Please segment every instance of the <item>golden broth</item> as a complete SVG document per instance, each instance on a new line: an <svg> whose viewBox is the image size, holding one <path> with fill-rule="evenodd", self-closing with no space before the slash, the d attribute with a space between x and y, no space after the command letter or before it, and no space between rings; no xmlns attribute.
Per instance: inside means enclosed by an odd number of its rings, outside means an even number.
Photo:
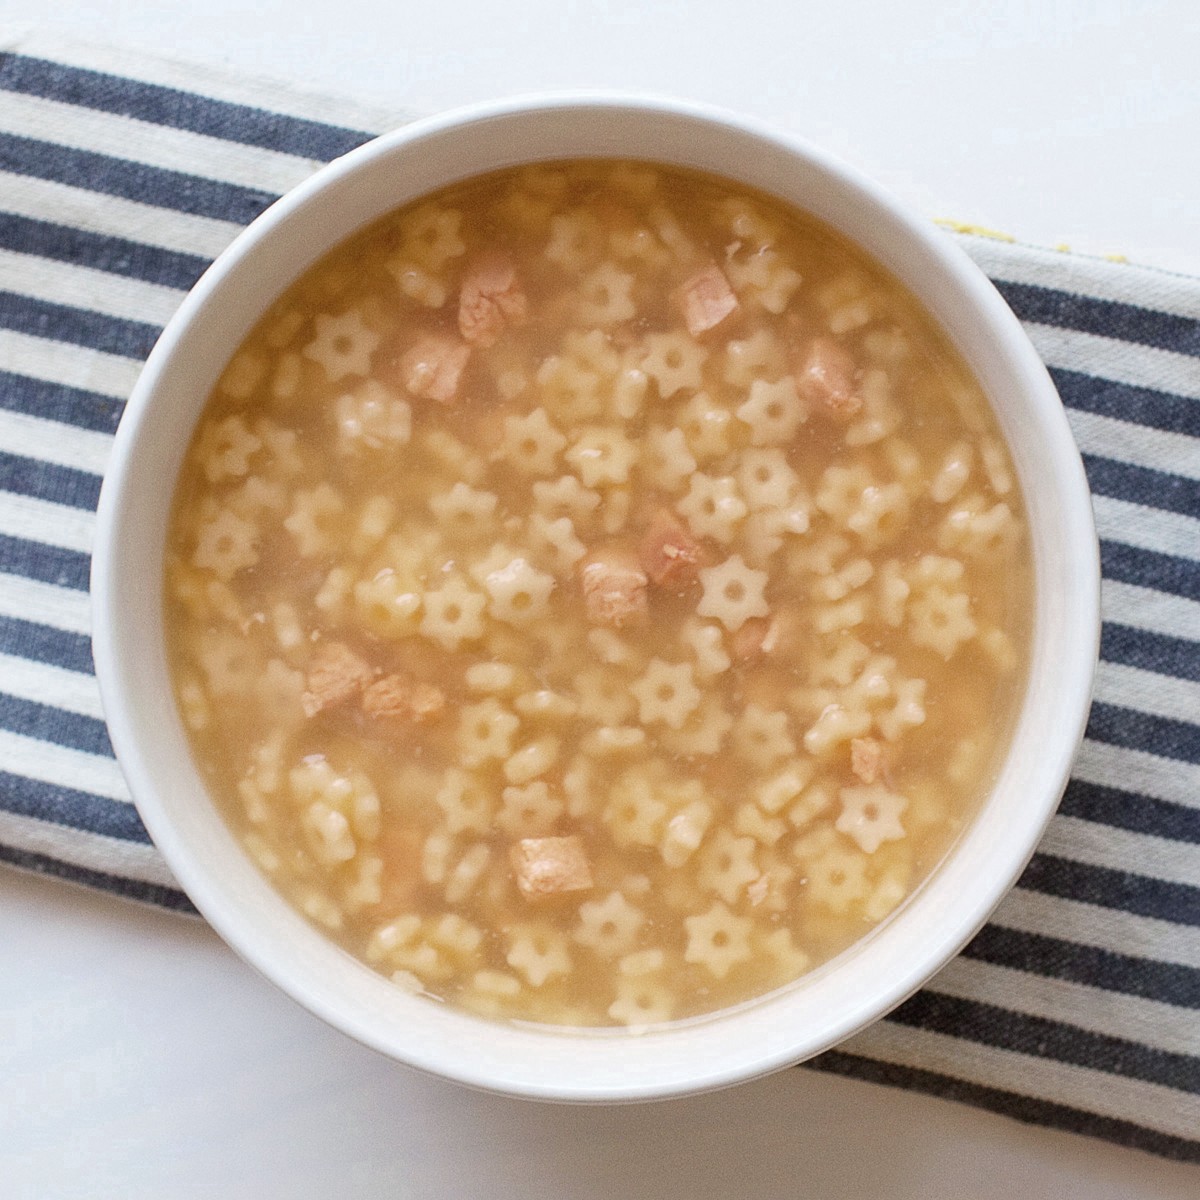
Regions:
<svg viewBox="0 0 1200 1200"><path fill-rule="evenodd" d="M644 1026L726 1007L785 984L844 949L891 913L936 865L989 786L1023 690L1032 574L1013 469L983 394L915 299L846 240L780 202L709 175L636 163L586 161L507 171L455 185L392 214L331 253L290 288L238 350L209 401L182 470L171 519L166 596L169 648L179 703L199 766L224 813L275 886L344 947L401 985L489 1015L560 1024Z"/></svg>

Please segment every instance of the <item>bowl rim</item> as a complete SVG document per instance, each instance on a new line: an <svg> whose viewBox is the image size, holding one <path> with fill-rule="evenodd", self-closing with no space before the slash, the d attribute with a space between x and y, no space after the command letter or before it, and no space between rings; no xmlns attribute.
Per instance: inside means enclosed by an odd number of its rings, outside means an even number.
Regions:
<svg viewBox="0 0 1200 1200"><path fill-rule="evenodd" d="M91 577L94 661L112 744L142 820L181 886L226 942L256 970L312 1012L363 1043L413 1067L478 1088L529 1097L581 1101L625 1101L689 1094L747 1080L823 1051L887 1013L918 989L974 936L1027 863L1057 806L1086 723L1099 642L1099 553L1086 479L1057 391L1018 322L986 277L945 233L914 213L856 168L786 130L712 105L640 93L571 90L475 103L418 120L375 138L316 171L247 226L204 274L168 323L142 370L117 431L99 500ZM348 1012L336 993L299 982L297 962L287 963L255 934L255 917L239 910L224 884L197 857L172 818L143 749L150 730L136 726L120 644L124 515L142 500L130 493L131 474L155 396L194 324L254 246L277 236L287 220L366 168L468 126L581 112L673 119L718 129L781 151L858 195L865 204L899 224L924 260L981 316L1051 440L1059 492L1071 499L1062 511L1074 593L1067 598L1073 624L1061 652L1058 685L1066 714L1037 771L1045 793L1023 816L1022 832L998 870L895 977L862 1004L825 1023L819 1044L809 1046L798 1035L710 1068L699 1053L687 1049L675 1070L654 1078L623 1077L608 1071L586 1076L552 1078L560 1055L547 1053L547 1067L504 1074L482 1060L432 1044L399 1046L394 1031ZM532 1043L522 1030L458 1013L456 1019L486 1025L492 1038L508 1038L523 1050L557 1036L579 1050L598 1039L538 1030ZM671 1029L685 1032L738 1021L742 1012L776 1002L773 995ZM809 977L818 981L874 937L874 933ZM648 1048L657 1034L651 1033L622 1043ZM547 161L534 152L521 161Z"/></svg>

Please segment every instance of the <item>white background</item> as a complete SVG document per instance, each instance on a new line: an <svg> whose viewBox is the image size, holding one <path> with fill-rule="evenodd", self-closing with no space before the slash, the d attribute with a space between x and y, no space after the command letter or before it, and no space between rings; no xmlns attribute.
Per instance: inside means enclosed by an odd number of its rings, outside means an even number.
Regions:
<svg viewBox="0 0 1200 1200"><path fill-rule="evenodd" d="M1078 1137L1032 1129L965 1107L796 1070L717 1095L638 1108L578 1109L500 1100L413 1075L327 1029L252 974L202 924L0 869L0 1199L321 1197L724 1198L1075 1198L1200 1196L1200 1172ZM703 0L659 2L363 0L0 0L0 20L271 77L395 110L422 112L507 93L565 87L625 87L682 94L771 118L843 155L930 215L1000 229L1021 239L1200 273L1200 11L1193 0L1063 0L994 4L956 0Z"/></svg>

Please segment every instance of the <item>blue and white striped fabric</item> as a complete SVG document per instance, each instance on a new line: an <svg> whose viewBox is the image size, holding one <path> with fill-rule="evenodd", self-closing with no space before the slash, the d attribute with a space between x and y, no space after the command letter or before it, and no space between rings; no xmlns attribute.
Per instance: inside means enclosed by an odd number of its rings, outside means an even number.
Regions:
<svg viewBox="0 0 1200 1200"><path fill-rule="evenodd" d="M1098 687L1086 741L1058 815L1015 891L961 957L890 1017L810 1066L950 1097L1026 1120L1091 1134L1167 1156L1200 1162L1200 280L966 236L962 242L1016 311L1053 373L1087 464L1102 541L1104 630ZM110 750L91 667L87 586L94 507L113 431L142 360L188 287L245 222L320 163L349 149L396 117L158 64L26 43L0 54L0 861L182 910L190 909L138 821Z"/></svg>

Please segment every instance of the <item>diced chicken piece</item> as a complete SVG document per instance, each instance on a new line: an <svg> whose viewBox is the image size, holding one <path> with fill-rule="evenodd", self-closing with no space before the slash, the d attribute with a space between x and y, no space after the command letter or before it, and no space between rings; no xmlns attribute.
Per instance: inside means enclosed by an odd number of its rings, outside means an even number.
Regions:
<svg viewBox="0 0 1200 1200"><path fill-rule="evenodd" d="M727 318L738 306L738 301L725 276L718 266L710 264L687 279L676 292L676 297L683 314L689 334L695 337L715 327Z"/></svg>
<svg viewBox="0 0 1200 1200"><path fill-rule="evenodd" d="M695 583L702 556L702 547L670 509L661 509L656 513L639 545L639 560L651 582L658 586L681 590Z"/></svg>
<svg viewBox="0 0 1200 1200"><path fill-rule="evenodd" d="M440 688L422 681L415 681L400 674L392 674L378 679L367 687L362 696L362 709L367 716L421 724L434 720L445 710L445 697Z"/></svg>
<svg viewBox="0 0 1200 1200"><path fill-rule="evenodd" d="M404 386L415 396L432 399L448 405L457 399L462 375L470 353L470 346L446 335L431 334L423 337L406 352L401 361L401 369Z"/></svg>
<svg viewBox="0 0 1200 1200"><path fill-rule="evenodd" d="M874 784L879 777L882 765L883 753L881 744L875 738L853 738L850 743L851 763L852 772L866 785Z"/></svg>
<svg viewBox="0 0 1200 1200"><path fill-rule="evenodd" d="M373 673L368 664L347 646L339 642L325 642L318 647L306 678L306 686L302 698L304 711L310 718L323 711L343 705L358 695L373 680Z"/></svg>
<svg viewBox="0 0 1200 1200"><path fill-rule="evenodd" d="M511 859L519 889L528 898L537 898L567 892L586 890L594 886L591 871L580 837L572 836L521 839L511 850Z"/></svg>
<svg viewBox="0 0 1200 1200"><path fill-rule="evenodd" d="M594 623L620 628L643 618L648 610L648 577L632 554L620 548L610 547L594 551L580 562L580 578L587 618Z"/></svg>
<svg viewBox="0 0 1200 1200"><path fill-rule="evenodd" d="M818 337L810 344L805 360L795 376L799 394L814 404L822 406L831 415L844 418L853 415L862 407L862 398L856 393L856 372L853 360L847 351L831 337Z"/></svg>
<svg viewBox="0 0 1200 1200"><path fill-rule="evenodd" d="M460 289L458 323L461 334L468 343L487 348L495 343L506 325L518 323L525 318L527 310L526 296L520 285L513 262L508 256L497 253L482 256L474 262L467 272Z"/></svg>
<svg viewBox="0 0 1200 1200"><path fill-rule="evenodd" d="M776 618L754 617L746 620L741 627L731 636L730 645L735 661L746 662L755 660L766 654L770 654L778 648L780 639L780 629Z"/></svg>

